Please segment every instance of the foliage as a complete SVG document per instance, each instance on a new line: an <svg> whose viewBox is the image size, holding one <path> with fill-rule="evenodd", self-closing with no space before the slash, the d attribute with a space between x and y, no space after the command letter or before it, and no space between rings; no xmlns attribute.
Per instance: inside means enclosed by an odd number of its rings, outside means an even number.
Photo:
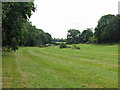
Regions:
<svg viewBox="0 0 120 90"><path fill-rule="evenodd" d="M52 43L52 37L49 33L45 33L47 39L46 44L51 43Z"/></svg>
<svg viewBox="0 0 120 90"><path fill-rule="evenodd" d="M90 40L88 39L91 38L93 35L92 29L90 28L86 28L88 29L83 31L81 37L82 35L82 42L85 43Z"/></svg>
<svg viewBox="0 0 120 90"><path fill-rule="evenodd" d="M20 39L22 36L22 28L24 23L29 19L32 14L32 12L35 12L35 7L33 2L15 2L7 3L9 2L6 2L2 3L2 24L3 42L2 41L3 46L8 46L13 50L15 51L18 47L20 40Z"/></svg>
<svg viewBox="0 0 120 90"><path fill-rule="evenodd" d="M113 39L118 37L115 37L119 35L115 35L118 33L115 31L119 30L117 29L118 25L117 27L118 23L117 24L118 20L116 17L117 17L117 16L109 14L107 15L105 15L101 17L101 18L98 22L98 24L96 28L95 29L95 36L97 39L97 43L105 43L116 42L114 40L116 39Z"/></svg>
<svg viewBox="0 0 120 90"><path fill-rule="evenodd" d="M89 40L93 35L93 33L92 28L88 28L82 32L82 35L79 30L72 29L68 30L67 39L66 38L66 43L71 44L84 43L88 42Z"/></svg>
<svg viewBox="0 0 120 90"><path fill-rule="evenodd" d="M94 43L96 43L96 39L94 34L93 36L89 38L90 43L96 44Z"/></svg>
<svg viewBox="0 0 120 90"><path fill-rule="evenodd" d="M68 30L67 37L66 39L60 38L53 38L52 40L52 36L48 33L46 33L41 29L36 28L36 26L33 26L31 22L28 22L29 19L32 14L32 12L35 12L36 8L33 2L14 2L8 3L6 2L2 4L2 42L3 46L8 48L8 52L11 49L15 51L18 49L19 45L22 46L46 46L46 44L61 45L55 42L65 42L68 44L89 43L87 42L94 43L117 43L120 38L120 32L118 31L120 27L120 15L112 15L110 14L102 16L98 22L98 24L95 29L95 33L92 32L94 31L90 28L88 28L81 33L79 30L73 29ZM65 45L61 46L64 47L64 46Z"/></svg>
<svg viewBox="0 0 120 90"><path fill-rule="evenodd" d="M66 39L62 38L53 38L53 42L66 42Z"/></svg>
<svg viewBox="0 0 120 90"><path fill-rule="evenodd" d="M110 21L106 27L105 28L101 35L101 36L102 43L118 43L118 39L119 41L118 37L120 34L119 30L118 32L119 28L118 30L118 24L120 27L120 24L117 23L120 22L120 15L118 15L116 16L110 20Z"/></svg>
<svg viewBox="0 0 120 90"><path fill-rule="evenodd" d="M60 48L66 48L67 47L66 43L60 43Z"/></svg>
<svg viewBox="0 0 120 90"><path fill-rule="evenodd" d="M81 34L79 30L73 29L72 29L68 30L68 31L66 43L71 44L76 44L80 42Z"/></svg>
<svg viewBox="0 0 120 90"><path fill-rule="evenodd" d="M32 22L26 22L23 29L26 29L23 31L25 31L21 40L21 41L20 45L23 46L43 46L44 44L44 47L47 43L51 43L52 42L52 38L50 34L49 33L45 33L42 29L38 29L34 26L30 23Z"/></svg>

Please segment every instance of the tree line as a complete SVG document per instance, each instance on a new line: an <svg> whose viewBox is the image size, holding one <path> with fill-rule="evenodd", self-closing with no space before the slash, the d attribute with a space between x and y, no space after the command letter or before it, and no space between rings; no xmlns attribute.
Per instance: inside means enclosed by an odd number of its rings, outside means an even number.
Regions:
<svg viewBox="0 0 120 90"><path fill-rule="evenodd" d="M15 52L17 48L18 49L19 44L21 46L37 46L46 45L47 43L51 43L52 41L52 37L49 33L45 33L42 29L38 29L29 22L29 19L32 14L32 12L35 12L36 8L33 2L13 2L9 3L5 2L6 3L2 3L2 45L3 47L7 47L7 50L10 51L10 49L14 50Z"/></svg>
<svg viewBox="0 0 120 90"><path fill-rule="evenodd" d="M109 14L107 15L102 16L98 22L98 24L95 29L94 31L95 31L94 33L92 28L88 28L81 33L79 30L73 29L68 30L67 36L66 43L70 44L85 43L98 43L96 44L103 43L118 43L118 42L120 39L120 29L119 31L120 27L120 16L119 14L115 16L116 15Z"/></svg>
<svg viewBox="0 0 120 90"><path fill-rule="evenodd" d="M22 27L23 31L22 29L23 33L23 34L20 40L20 44L19 42L20 46L44 46L49 43L52 43L52 37L49 33L45 33L42 29L37 29L35 25L34 27L31 22L26 22L24 25L23 29Z"/></svg>
<svg viewBox="0 0 120 90"><path fill-rule="evenodd" d="M98 24L95 28L94 31L92 28L88 28L82 32L78 31L80 30L72 29L68 30L67 37L66 39L60 38L62 39L56 38L58 39L54 38L52 40L52 36L48 33L46 33L41 29L39 29L32 25L30 21L29 23L29 19L32 14L32 13L36 11L36 8L33 2L13 2L9 3L5 2L6 3L2 3L2 43L3 47L7 47L8 51L11 49L15 51L18 49L18 46L44 46L49 43L54 44L56 44L53 42L65 42L68 44L87 43L118 43L118 42L120 38L120 34L119 30L120 24L120 15L114 15L110 14L102 16L98 22Z"/></svg>
<svg viewBox="0 0 120 90"><path fill-rule="evenodd" d="M66 42L68 44L72 44L85 43L89 41L89 37L90 39L93 35L92 29L90 28L88 28L81 33L79 30L73 29L68 30Z"/></svg>
<svg viewBox="0 0 120 90"><path fill-rule="evenodd" d="M53 42L66 42L66 39L64 38L53 38L53 40L52 38Z"/></svg>

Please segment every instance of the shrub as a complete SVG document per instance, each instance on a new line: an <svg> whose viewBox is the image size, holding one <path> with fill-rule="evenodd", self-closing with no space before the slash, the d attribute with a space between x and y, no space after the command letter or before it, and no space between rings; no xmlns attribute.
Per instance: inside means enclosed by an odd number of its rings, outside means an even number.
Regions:
<svg viewBox="0 0 120 90"><path fill-rule="evenodd" d="M66 43L61 43L60 46L60 48L66 48L67 47Z"/></svg>

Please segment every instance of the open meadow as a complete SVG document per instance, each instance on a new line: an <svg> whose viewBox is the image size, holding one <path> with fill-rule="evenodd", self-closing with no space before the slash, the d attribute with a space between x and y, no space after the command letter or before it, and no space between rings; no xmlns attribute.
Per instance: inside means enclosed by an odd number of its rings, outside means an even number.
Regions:
<svg viewBox="0 0 120 90"><path fill-rule="evenodd" d="M44 48L36 47L20 47L19 50L15 52L11 52L3 51L2 61L3 81L3 88L25 88L23 87L32 88L106 88L117 88L118 86L118 45L103 45L83 44L77 44L78 47L79 45L81 49L75 49L69 48L61 49L57 46L52 46Z"/></svg>

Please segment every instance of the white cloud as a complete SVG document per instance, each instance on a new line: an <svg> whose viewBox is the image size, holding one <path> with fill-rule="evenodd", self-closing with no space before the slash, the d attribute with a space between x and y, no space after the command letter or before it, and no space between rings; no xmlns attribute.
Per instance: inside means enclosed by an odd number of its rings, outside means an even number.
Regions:
<svg viewBox="0 0 120 90"><path fill-rule="evenodd" d="M37 5L37 11L31 16L30 21L32 21L32 24L35 25L37 26L35 27L42 29L46 32L50 33L53 36L51 37L62 38L66 38L67 33L68 29L70 29L71 28L80 30L81 32L87 28L95 28L97 24L97 22L100 18L101 16L109 14L115 14L115 16L118 12L118 1L120 0L35 0L35 4Z"/></svg>

